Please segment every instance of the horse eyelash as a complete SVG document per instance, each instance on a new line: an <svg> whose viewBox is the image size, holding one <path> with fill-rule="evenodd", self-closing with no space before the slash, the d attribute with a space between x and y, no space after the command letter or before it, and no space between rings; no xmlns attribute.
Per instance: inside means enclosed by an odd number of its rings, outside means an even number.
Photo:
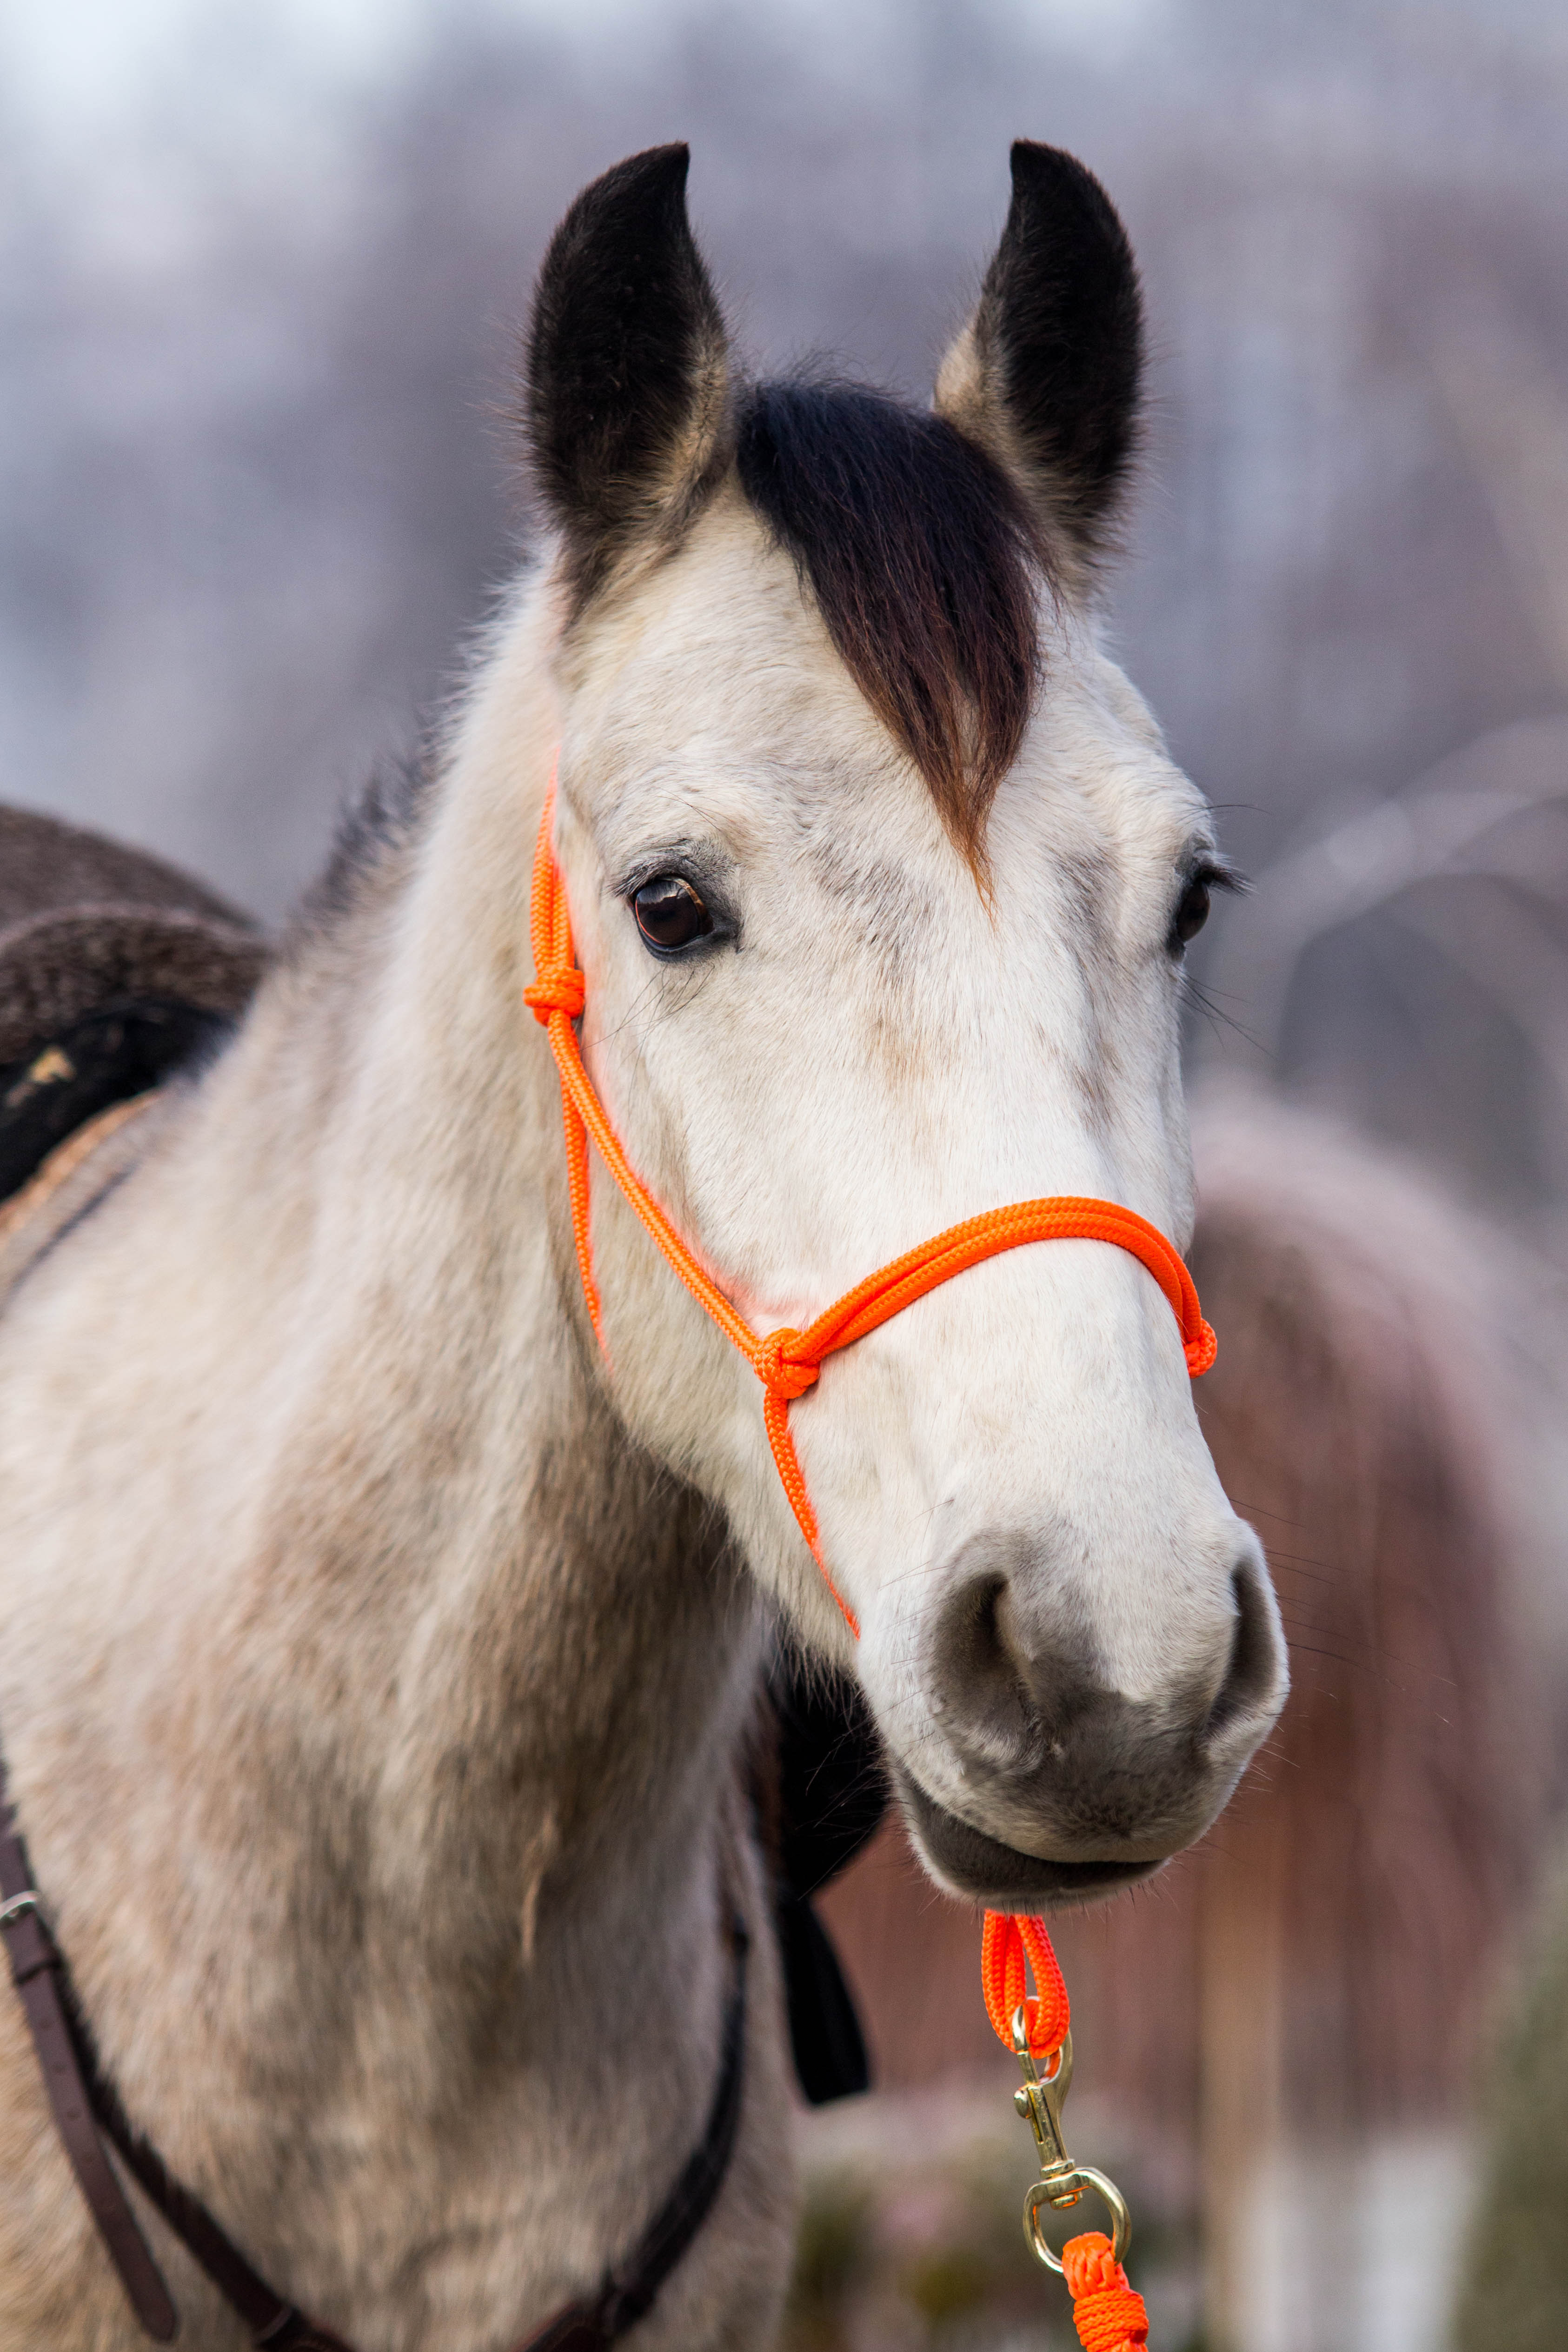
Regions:
<svg viewBox="0 0 1568 2352"><path fill-rule="evenodd" d="M640 887L661 875L675 874L695 888L716 917L722 908L726 919L739 923L726 886L725 861L706 851L702 845L677 841L638 856L609 886L612 897L628 902Z"/></svg>

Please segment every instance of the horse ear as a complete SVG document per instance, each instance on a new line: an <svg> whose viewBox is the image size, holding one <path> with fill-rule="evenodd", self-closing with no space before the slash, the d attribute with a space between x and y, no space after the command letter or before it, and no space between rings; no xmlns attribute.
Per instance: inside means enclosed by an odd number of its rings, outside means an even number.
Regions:
<svg viewBox="0 0 1568 2352"><path fill-rule="evenodd" d="M526 354L525 425L536 479L564 540L578 608L620 559L639 543L674 545L717 476L729 442L727 339L720 309L688 221L685 194L690 151L679 142L649 150L618 163L579 194L554 233L538 282Z"/></svg>
<svg viewBox="0 0 1568 2352"><path fill-rule="evenodd" d="M1142 355L1142 304L1135 262L1121 222L1098 181L1076 159L1052 147L1019 140L1011 150L1012 200L1001 243L986 274L976 312L943 360L935 396L936 411L1022 479L1044 515L1050 538L1076 572L1100 551L1135 448Z"/></svg>

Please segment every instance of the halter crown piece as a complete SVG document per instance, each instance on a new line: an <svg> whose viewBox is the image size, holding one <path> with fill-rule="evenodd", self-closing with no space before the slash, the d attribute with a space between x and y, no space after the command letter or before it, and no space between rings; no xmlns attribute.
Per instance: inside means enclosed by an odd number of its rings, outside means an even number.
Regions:
<svg viewBox="0 0 1568 2352"><path fill-rule="evenodd" d="M819 1530L790 1431L788 1407L816 1381L825 1357L857 1341L931 1290L987 1257L1026 1244L1077 1237L1111 1244L1137 1257L1160 1285L1180 1326L1188 1373L1198 1378L1215 1361L1215 1339L1183 1258L1159 1229L1122 1204L1089 1197L1051 1196L990 1210L951 1227L865 1278L800 1331L785 1327L759 1337L721 1291L633 1170L586 1073L574 1024L584 1011L587 983L574 961L570 913L552 847L555 782L552 775L542 814L532 876L531 931L535 979L522 994L548 1034L561 1082L568 1183L577 1260L590 1319L603 1347L602 1316L591 1248L588 1140L675 1273L749 1363L763 1387L763 1421L778 1474L804 1537L854 1638L860 1627L824 1558ZM1146 2344L1147 2318L1120 2264L1129 2232L1121 2199L1100 2176L1071 2164L1060 2142L1059 2111L1070 2072L1069 2008L1065 1983L1043 1922L1027 1915L985 1914L981 1973L988 2013L1001 2041L1021 2057L1026 2083L1017 2101L1035 2126L1042 2158L1042 2179L1030 2193L1025 2225L1036 2252L1068 2276L1081 2342L1093 2352L1119 2352ZM1106 2196L1117 2225L1113 2241L1095 2232L1069 2241L1059 2263L1047 2247L1036 2220L1040 2203L1074 2205L1088 2186ZM1026 1993L1026 1963L1034 1975L1036 1995Z"/></svg>

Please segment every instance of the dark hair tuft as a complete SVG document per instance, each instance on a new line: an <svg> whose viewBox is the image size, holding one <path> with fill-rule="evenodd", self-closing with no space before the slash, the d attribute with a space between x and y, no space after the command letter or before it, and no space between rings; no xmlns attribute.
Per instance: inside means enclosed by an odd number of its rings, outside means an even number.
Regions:
<svg viewBox="0 0 1568 2352"><path fill-rule="evenodd" d="M756 386L740 406L736 458L749 501L809 585L834 646L878 716L922 773L951 836L977 872L984 871L984 822L997 786L1017 752L1031 709L1039 660L1036 602L1043 551L1024 497L994 462L939 416L918 414L871 390L842 383L798 381Z"/></svg>
<svg viewBox="0 0 1568 2352"><path fill-rule="evenodd" d="M296 913L296 929L305 933L331 930L359 905L374 877L404 855L414 838L431 799L432 770L424 761L411 758L386 761L373 771L359 793L342 808L324 867L308 889Z"/></svg>

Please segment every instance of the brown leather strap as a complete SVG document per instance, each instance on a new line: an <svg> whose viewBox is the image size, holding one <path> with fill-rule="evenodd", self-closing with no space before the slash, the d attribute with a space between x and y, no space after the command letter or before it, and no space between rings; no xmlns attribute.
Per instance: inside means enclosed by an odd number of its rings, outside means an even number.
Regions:
<svg viewBox="0 0 1568 2352"><path fill-rule="evenodd" d="M61 1990L62 1959L41 1913L23 1842L16 1831L0 1757L0 1925L14 1980L29 2025L59 2136L94 2221L143 2330L156 2342L171 2342L178 2331L175 2308L100 2139Z"/></svg>
<svg viewBox="0 0 1568 2352"><path fill-rule="evenodd" d="M132 2129L101 2069L73 1997L67 1965L39 1911L24 1843L16 1828L0 1751L0 1905L13 1906L2 1924L14 1979L22 2000L63 2143L95 2221L141 2325L154 2341L170 2342L178 2332L178 2315L100 2142L106 2135L161 2215L268 2352L351 2352L350 2347L278 2294L248 2263L196 2197L171 2174L155 2150Z"/></svg>
<svg viewBox="0 0 1568 2352"><path fill-rule="evenodd" d="M199 2199L171 2173L157 2151L129 2125L113 2087L101 2074L79 2024L76 2035L84 2051L84 2072L97 2121L156 2210L251 2332L253 2343L273 2352L353 2352L344 2341L281 2297L239 2251Z"/></svg>
<svg viewBox="0 0 1568 2352"><path fill-rule="evenodd" d="M178 2315L98 2136L106 2135L155 2208L266 2352L353 2352L353 2347L279 2295L246 2259L197 2197L171 2173L155 2149L134 2130L98 2063L89 2032L73 1999L67 1965L43 1917L7 1792L4 1755L0 1750L0 1927L68 2157L139 2321L153 2340L168 2343L178 2333ZM731 1927L735 1974L725 2018L720 2074L702 2138L625 2263L607 2272L593 2300L569 2306L519 2345L515 2352L605 2352L645 2315L717 2201L733 2149L743 2097L748 1935L738 1916Z"/></svg>
<svg viewBox="0 0 1568 2352"><path fill-rule="evenodd" d="M686 2252L717 2201L733 2150L742 2103L746 2017L746 1960L750 1938L738 1916L731 1925L734 1978L725 2017L720 2073L703 2136L670 2191L624 2262L607 2273L594 2300L570 2306L515 2347L515 2352L604 2352L626 2335L651 2307L662 2285Z"/></svg>
<svg viewBox="0 0 1568 2352"><path fill-rule="evenodd" d="M157 1127L164 1096L151 1092L115 1105L61 1143L26 1186L0 1207L0 1307L35 1265L89 1213L141 1158Z"/></svg>

